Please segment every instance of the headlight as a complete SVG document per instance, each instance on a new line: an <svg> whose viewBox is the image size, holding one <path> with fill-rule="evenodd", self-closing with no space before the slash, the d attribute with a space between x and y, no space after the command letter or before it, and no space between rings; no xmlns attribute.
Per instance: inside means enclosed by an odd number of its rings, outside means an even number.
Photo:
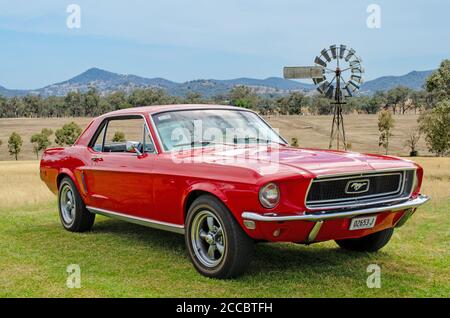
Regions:
<svg viewBox="0 0 450 318"><path fill-rule="evenodd" d="M262 187L259 192L259 199L261 204L266 208L271 209L275 207L278 203L280 198L280 193L279 189L277 185L273 183L268 183L268 184Z"/></svg>

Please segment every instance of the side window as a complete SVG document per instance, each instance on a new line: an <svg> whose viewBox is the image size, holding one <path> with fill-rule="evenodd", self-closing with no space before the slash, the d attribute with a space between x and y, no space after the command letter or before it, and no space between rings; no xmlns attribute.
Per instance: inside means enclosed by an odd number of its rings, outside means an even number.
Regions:
<svg viewBox="0 0 450 318"><path fill-rule="evenodd" d="M155 148L151 138L150 134L144 121L140 116L135 118L120 118L108 120L102 129L92 147L96 151L103 152L126 153L132 153L136 152L133 148L137 149L140 153L155 153Z"/></svg>

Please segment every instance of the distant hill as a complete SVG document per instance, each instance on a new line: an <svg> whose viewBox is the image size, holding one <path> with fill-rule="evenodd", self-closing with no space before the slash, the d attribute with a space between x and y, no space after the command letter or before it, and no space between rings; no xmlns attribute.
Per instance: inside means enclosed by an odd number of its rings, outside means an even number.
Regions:
<svg viewBox="0 0 450 318"><path fill-rule="evenodd" d="M12 97L13 96L23 96L29 93L29 91L27 90L16 90L8 89L2 86L0 86L0 96Z"/></svg>
<svg viewBox="0 0 450 318"><path fill-rule="evenodd" d="M226 80L202 79L179 83L162 78L148 78L127 74L120 74L111 72L97 68L92 68L68 80L58 83L52 84L36 90L11 90L0 86L0 94L7 97L16 96L23 96L27 94L38 94L44 96L64 96L69 92L78 90L83 92L87 91L91 86L96 87L101 94L106 95L120 90L126 92L130 92L135 89L140 88L160 88L166 90L168 94L176 96L184 96L189 92L196 92L201 93L204 97L209 97L221 94L227 94L234 86L241 85L245 85L250 87L259 94L264 95L284 95L295 91L304 92L310 94L314 92L315 85L302 83L277 77L272 77L264 79L240 78ZM361 93L366 94L371 94L378 90L385 91L395 86L402 85L417 90L421 89L426 79L432 71L414 71L402 76L385 76L367 82L362 85Z"/></svg>
<svg viewBox="0 0 450 318"><path fill-rule="evenodd" d="M92 86L96 87L102 94L108 94L120 90L127 92L140 88L156 87L165 89L169 91L173 90L178 84L161 78L146 78L133 75L129 75L119 74L95 68L92 68L66 81L65 81L47 86L32 92L34 93L49 96L51 95L58 96L66 95L69 91L80 91L85 92Z"/></svg>
<svg viewBox="0 0 450 318"><path fill-rule="evenodd" d="M434 71L432 69L427 71L413 71L405 75L399 76L384 76L367 82L362 85L361 89L361 93L366 94L371 94L377 91L386 91L394 87L399 86L405 86L412 89L417 90L422 89L427 77Z"/></svg>

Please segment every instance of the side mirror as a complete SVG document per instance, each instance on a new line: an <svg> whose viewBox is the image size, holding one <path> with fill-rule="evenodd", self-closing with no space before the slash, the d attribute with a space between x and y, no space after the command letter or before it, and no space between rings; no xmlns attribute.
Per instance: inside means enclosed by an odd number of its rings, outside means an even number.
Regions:
<svg viewBox="0 0 450 318"><path fill-rule="evenodd" d="M131 141L127 141L126 144L126 152L135 153L140 156L141 155L142 155L141 151L139 149L140 144L139 142Z"/></svg>
<svg viewBox="0 0 450 318"><path fill-rule="evenodd" d="M155 151L155 147L151 144L145 144L144 147L144 152L147 153L154 153Z"/></svg>

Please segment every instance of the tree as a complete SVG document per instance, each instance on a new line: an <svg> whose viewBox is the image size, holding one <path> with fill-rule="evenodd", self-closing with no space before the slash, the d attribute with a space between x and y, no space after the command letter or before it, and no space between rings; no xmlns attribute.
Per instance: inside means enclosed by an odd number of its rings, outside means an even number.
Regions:
<svg viewBox="0 0 450 318"><path fill-rule="evenodd" d="M256 109L259 103L259 98L257 94L250 88L249 87L240 85L241 86L236 86L231 89L229 93L229 97L231 104L235 106L242 107L250 109Z"/></svg>
<svg viewBox="0 0 450 318"><path fill-rule="evenodd" d="M437 103L446 99L450 98L450 59L446 59L441 62L440 67L427 78L425 85L426 91L430 93L433 100L433 104L437 104Z"/></svg>
<svg viewBox="0 0 450 318"><path fill-rule="evenodd" d="M364 99L361 107L366 113L371 114L376 114L381 108L383 106L386 104L386 97L385 93L381 91L378 91L374 93L374 95L367 99Z"/></svg>
<svg viewBox="0 0 450 318"><path fill-rule="evenodd" d="M314 113L318 114L319 115L327 115L332 113L333 109L333 105L330 104L330 99L319 96L315 96L312 100L311 107Z"/></svg>
<svg viewBox="0 0 450 318"><path fill-rule="evenodd" d="M83 93L84 105L84 109L85 109L84 113L90 116L97 116L101 115L101 111L99 106L100 102L100 97L95 87L89 87L88 91L84 94Z"/></svg>
<svg viewBox="0 0 450 318"><path fill-rule="evenodd" d="M276 102L274 99L270 98L265 98L261 99L257 106L257 108L256 110L260 115L267 116L272 114L275 113L275 112L277 108Z"/></svg>
<svg viewBox="0 0 450 318"><path fill-rule="evenodd" d="M302 107L306 105L307 105L308 101L306 96L303 94L298 92L294 92L287 96L288 97L283 97L278 99L277 102L279 108L279 112L282 114L301 114L302 112Z"/></svg>
<svg viewBox="0 0 450 318"><path fill-rule="evenodd" d="M126 140L124 132L120 131L116 131L114 134L113 138L112 139L113 142L125 142Z"/></svg>
<svg viewBox="0 0 450 318"><path fill-rule="evenodd" d="M388 154L389 144L389 139L392 135L391 130L394 126L394 120L391 113L388 111L384 110L380 112L378 119L378 128L380 133L379 140L379 146L381 146L386 149L385 150L385 154Z"/></svg>
<svg viewBox="0 0 450 318"><path fill-rule="evenodd" d="M426 103L426 92L422 91L413 91L410 96L411 100L412 106L414 109L414 113L416 114L418 109L420 110Z"/></svg>
<svg viewBox="0 0 450 318"><path fill-rule="evenodd" d="M106 105L108 105L109 103L110 110L115 110L124 109L132 107L132 105L128 102L127 97L124 92L120 91L118 91L113 93L106 97Z"/></svg>
<svg viewBox="0 0 450 318"><path fill-rule="evenodd" d="M14 132L13 132L9 138L8 143L9 154L15 157L15 160L18 160L18 156L21 151L21 146L22 148L23 141L21 137L18 133Z"/></svg>
<svg viewBox="0 0 450 318"><path fill-rule="evenodd" d="M22 117L26 116L25 111L25 106L21 98L16 97L12 97L9 101L8 103L7 110L8 111L5 117Z"/></svg>
<svg viewBox="0 0 450 318"><path fill-rule="evenodd" d="M69 146L74 144L77 138L78 138L82 131L80 127L74 122L70 122L72 123L65 124L61 129L57 129L55 133L56 139L55 137L55 141L58 145L63 146Z"/></svg>
<svg viewBox="0 0 450 318"><path fill-rule="evenodd" d="M398 86L391 89L387 92L387 98L386 96L388 106L391 106L394 114L396 114L397 107L400 107L403 115L409 107L406 103L409 97L409 96L412 92L412 90L406 87L402 86Z"/></svg>
<svg viewBox="0 0 450 318"><path fill-rule="evenodd" d="M39 159L39 155L40 151L42 151L46 149L50 146L51 142L50 142L49 138L53 133L52 129L43 128L40 133L35 134L31 137L30 141L33 145L33 151L36 155L37 159Z"/></svg>
<svg viewBox="0 0 450 318"><path fill-rule="evenodd" d="M437 103L436 107L421 115L418 120L419 122L419 129L425 135L425 139L429 151L439 156L445 156L449 152L450 146L450 100L448 99L441 102Z"/></svg>
<svg viewBox="0 0 450 318"><path fill-rule="evenodd" d="M201 93L191 91L187 93L185 101L188 104L199 104L203 103L203 101Z"/></svg>
<svg viewBox="0 0 450 318"><path fill-rule="evenodd" d="M85 116L85 110L83 104L83 97L81 93L77 91L78 92L69 92L64 99L64 107L66 110L66 116L70 116L79 117Z"/></svg>
<svg viewBox="0 0 450 318"><path fill-rule="evenodd" d="M25 105L25 109L26 113L22 115L24 115L27 117L44 117L48 114L43 113L42 109L43 103L43 102L40 96L32 95L28 95L22 98L23 102Z"/></svg>
<svg viewBox="0 0 450 318"><path fill-rule="evenodd" d="M409 148L410 150L410 156L413 157L417 156L418 154L417 149L417 145L419 141L421 136L420 131L419 129L414 129L409 132L406 142L405 140L405 146Z"/></svg>
<svg viewBox="0 0 450 318"><path fill-rule="evenodd" d="M149 88L151 89L138 89L133 91L129 97L128 102L133 106L141 106L158 105L171 104L175 102L175 101L171 96L167 95L163 89Z"/></svg>
<svg viewBox="0 0 450 318"><path fill-rule="evenodd" d="M294 137L292 138L291 139L291 146L297 148L299 148L298 138Z"/></svg>

